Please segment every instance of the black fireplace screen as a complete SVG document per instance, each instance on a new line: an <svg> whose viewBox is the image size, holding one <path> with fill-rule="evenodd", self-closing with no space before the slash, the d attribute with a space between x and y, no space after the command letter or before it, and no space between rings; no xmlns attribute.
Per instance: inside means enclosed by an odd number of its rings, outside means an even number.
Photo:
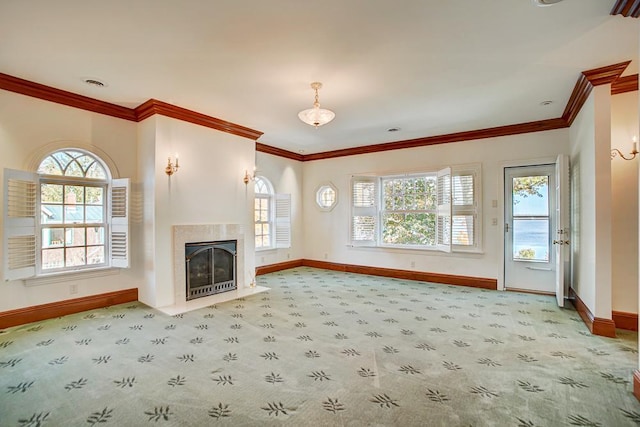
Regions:
<svg viewBox="0 0 640 427"><path fill-rule="evenodd" d="M189 300L237 289L236 276L237 240L226 241L191 243L185 244L186 278L186 299Z"/></svg>

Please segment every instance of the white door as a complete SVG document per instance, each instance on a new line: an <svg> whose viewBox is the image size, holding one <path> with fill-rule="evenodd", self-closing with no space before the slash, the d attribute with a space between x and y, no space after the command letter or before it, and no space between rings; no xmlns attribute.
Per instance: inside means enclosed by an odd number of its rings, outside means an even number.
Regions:
<svg viewBox="0 0 640 427"><path fill-rule="evenodd" d="M556 258L556 296L559 307L564 307L564 301L566 294L566 287L568 283L569 263L569 209L568 205L569 195L569 157L565 155L559 155L556 162L556 220L557 222L555 238L553 244L555 248Z"/></svg>
<svg viewBox="0 0 640 427"><path fill-rule="evenodd" d="M556 294L556 252L551 245L556 236L556 176L554 164L505 168L505 228L504 279L505 289L518 290L550 294Z"/></svg>

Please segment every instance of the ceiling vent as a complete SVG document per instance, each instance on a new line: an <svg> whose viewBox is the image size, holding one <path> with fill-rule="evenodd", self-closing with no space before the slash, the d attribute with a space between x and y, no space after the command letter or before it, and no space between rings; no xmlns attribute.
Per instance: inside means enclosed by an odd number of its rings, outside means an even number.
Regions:
<svg viewBox="0 0 640 427"><path fill-rule="evenodd" d="M542 7L551 6L558 3L562 1L563 0L532 0L532 3L537 6Z"/></svg>

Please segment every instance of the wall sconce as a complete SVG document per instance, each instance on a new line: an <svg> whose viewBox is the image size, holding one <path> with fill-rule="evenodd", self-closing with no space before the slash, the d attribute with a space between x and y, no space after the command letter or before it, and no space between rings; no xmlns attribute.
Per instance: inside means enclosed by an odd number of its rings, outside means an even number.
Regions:
<svg viewBox="0 0 640 427"><path fill-rule="evenodd" d="M245 170L245 174L243 178L243 181L245 185L248 185L249 182L255 180L255 169L254 167L253 175L249 175L248 172L248 170Z"/></svg>
<svg viewBox="0 0 640 427"><path fill-rule="evenodd" d="M171 176L178 171L179 167L179 160L177 154L176 156L175 160L175 164L171 162L171 157L168 157L168 161L167 165L165 169L165 173L169 176Z"/></svg>
<svg viewBox="0 0 640 427"><path fill-rule="evenodd" d="M621 151L617 149L612 149L611 152L611 159L612 159L618 156L625 160L633 160L639 152L638 149L638 145L637 138L635 135L632 140L633 141L632 150L630 153L631 157L625 157Z"/></svg>

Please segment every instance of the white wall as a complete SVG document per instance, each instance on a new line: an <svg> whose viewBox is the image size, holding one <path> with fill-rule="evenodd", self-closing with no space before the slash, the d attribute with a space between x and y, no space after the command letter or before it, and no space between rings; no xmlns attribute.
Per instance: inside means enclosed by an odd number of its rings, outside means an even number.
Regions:
<svg viewBox="0 0 640 427"><path fill-rule="evenodd" d="M303 164L301 162L273 155L258 152L256 156L256 175L263 176L272 183L276 193L287 193L291 195L291 247L286 249L273 249L256 251L255 256L256 266L268 265L291 260L301 259L304 255L303 247L305 243L302 224L303 224L302 191Z"/></svg>
<svg viewBox="0 0 640 427"><path fill-rule="evenodd" d="M151 159L140 160L141 175L145 177L145 235L144 247L148 249L145 260L148 282L144 285L152 294L144 293L143 302L156 307L160 307L174 304L174 283L172 226L192 224L241 224L245 226L244 278L250 280L255 270L252 218L252 193L242 181L246 169L253 170L256 144L251 140L182 121L161 116L151 118L155 122L143 133L142 149ZM180 170L170 178L164 172L168 156L174 157L179 154ZM244 287L247 283L238 283L239 287Z"/></svg>
<svg viewBox="0 0 640 427"><path fill-rule="evenodd" d="M138 124L138 184L134 189L133 193L138 201L139 208L134 221L139 222L139 239L140 247L136 249L142 258L143 278L139 290L139 300L151 306L157 306L156 289L155 226L155 212L156 162L155 149L157 116L152 116Z"/></svg>
<svg viewBox="0 0 640 427"><path fill-rule="evenodd" d="M638 164L640 160L637 156L633 161L627 161L617 158L611 160L612 179L612 309L616 311L638 313L638 240L630 237L638 235L638 174ZM631 150L633 136L638 136L638 105L639 99L637 91L613 96L611 100L612 115L611 134L611 148L617 148L627 156Z"/></svg>
<svg viewBox="0 0 640 427"><path fill-rule="evenodd" d="M27 170L37 164L40 156L63 146L73 146L82 148L93 149L116 167L112 172L115 176L132 178L135 182L137 166L136 131L136 123L40 100L6 91L0 90L0 175L3 180L3 168ZM6 283L0 283L0 311L4 311L73 298L138 287L142 279L141 257L133 256L131 269L122 270L117 276L107 276L81 280L69 279L62 282L29 286L25 286L22 281L13 281ZM136 232L133 228L131 247L134 251L140 244L135 239ZM70 293L70 285L77 285L78 292L74 295ZM2 217L0 213L0 235L2 232ZM3 197L4 189L0 187L0 193ZM5 206L0 206L1 214Z"/></svg>
<svg viewBox="0 0 640 427"><path fill-rule="evenodd" d="M610 85L602 85L594 88L570 129L572 199L572 285L577 294L594 316L611 320L611 163L610 158L611 136L611 104Z"/></svg>
<svg viewBox="0 0 640 427"><path fill-rule="evenodd" d="M501 200L502 167L508 162L549 158L554 159L560 153L568 153L568 129L550 131L392 151L306 162L303 167L303 189L304 231L305 241L304 258L342 263L488 278L498 278L501 274L499 267L503 254L499 248L503 235L501 226L492 224L492 220L501 217L498 208L492 206L492 200ZM349 196L350 175L364 173L386 173L434 170L444 166L465 164L482 162L483 254L445 254L440 252L374 248L356 248L348 246L348 234L350 217ZM314 194L320 184L331 181L338 188L338 204L331 212L322 212L315 207Z"/></svg>

